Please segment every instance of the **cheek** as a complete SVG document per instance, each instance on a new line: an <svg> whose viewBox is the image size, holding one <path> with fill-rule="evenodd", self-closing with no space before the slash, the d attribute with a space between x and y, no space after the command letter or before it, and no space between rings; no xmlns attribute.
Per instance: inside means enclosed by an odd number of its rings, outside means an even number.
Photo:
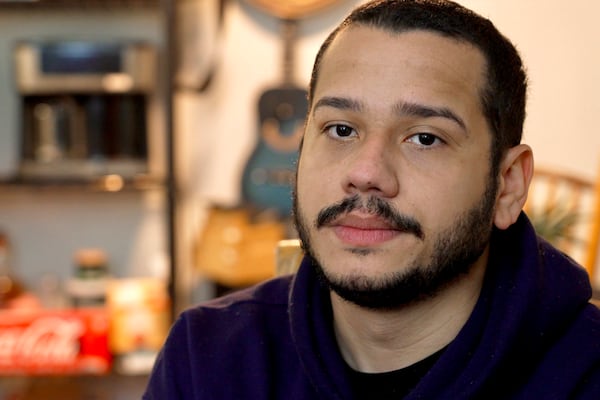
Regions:
<svg viewBox="0 0 600 400"><path fill-rule="evenodd" d="M482 201L487 185L487 170L480 169L469 173L463 168L449 168L436 176L428 176L428 185L420 185L415 182L408 181L404 184L421 189L411 191L413 195L411 207L418 213L417 217L422 224L426 233L432 234L449 229L461 215Z"/></svg>
<svg viewBox="0 0 600 400"><path fill-rule="evenodd" d="M334 172L329 168L316 162L314 158L301 157L298 166L296 187L298 204L305 217L312 218L324 207L340 200L341 194L337 193L336 189L340 185L335 183Z"/></svg>
<svg viewBox="0 0 600 400"><path fill-rule="evenodd" d="M310 163L304 157L299 162L297 171L296 192L298 206L305 217L308 217L311 209L312 208L314 192L313 188L321 185L319 178L314 176Z"/></svg>

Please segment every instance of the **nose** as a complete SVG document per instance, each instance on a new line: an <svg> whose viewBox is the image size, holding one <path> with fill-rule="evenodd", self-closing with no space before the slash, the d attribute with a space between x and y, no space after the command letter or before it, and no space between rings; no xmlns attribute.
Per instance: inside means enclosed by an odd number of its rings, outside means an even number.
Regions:
<svg viewBox="0 0 600 400"><path fill-rule="evenodd" d="M350 194L361 193L375 194L380 196L389 198L394 197L398 194L399 188L397 155L394 154L393 147L387 141L382 138L372 137L362 141L352 150L353 154L349 158L347 162L344 181L344 190Z"/></svg>

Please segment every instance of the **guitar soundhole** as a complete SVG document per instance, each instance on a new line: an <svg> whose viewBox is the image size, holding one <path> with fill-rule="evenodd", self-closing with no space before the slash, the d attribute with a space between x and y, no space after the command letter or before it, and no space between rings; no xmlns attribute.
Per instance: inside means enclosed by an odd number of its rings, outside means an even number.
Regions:
<svg viewBox="0 0 600 400"><path fill-rule="evenodd" d="M287 120L291 118L295 115L295 111L293 105L289 103L285 102L283 102L277 106L275 110L275 116L280 120Z"/></svg>

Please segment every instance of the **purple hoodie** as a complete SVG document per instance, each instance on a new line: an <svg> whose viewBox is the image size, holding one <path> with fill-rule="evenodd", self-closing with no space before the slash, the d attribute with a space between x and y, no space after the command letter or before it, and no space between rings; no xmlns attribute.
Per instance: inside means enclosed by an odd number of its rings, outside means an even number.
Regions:
<svg viewBox="0 0 600 400"><path fill-rule="evenodd" d="M406 399L600 399L600 310L587 302L592 295L589 280L584 270L567 257L536 236L527 218L523 213L515 225L504 231L493 231L489 263L481 295L470 318L454 340ZM185 311L175 323L156 363L144 396L144 400L209 399L352 399L345 364L338 350L332 327L332 312L328 292L318 281L309 259L304 259L297 275L278 278Z"/></svg>

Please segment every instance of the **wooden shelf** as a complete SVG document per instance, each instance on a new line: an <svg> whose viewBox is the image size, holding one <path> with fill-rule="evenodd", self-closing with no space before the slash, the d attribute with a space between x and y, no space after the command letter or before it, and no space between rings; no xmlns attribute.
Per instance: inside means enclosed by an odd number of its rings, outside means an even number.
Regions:
<svg viewBox="0 0 600 400"><path fill-rule="evenodd" d="M42 9L57 8L67 9L90 8L100 8L104 9L109 8L145 8L150 7L155 8L160 4L160 0L0 0L0 8L38 8Z"/></svg>
<svg viewBox="0 0 600 400"><path fill-rule="evenodd" d="M123 177L119 175L108 175L86 178L50 179L15 177L8 179L0 180L0 187L4 187L14 189L18 188L36 190L80 190L99 192L143 191L148 190L157 190L166 188L165 180L161 177L143 174L132 177Z"/></svg>
<svg viewBox="0 0 600 400"><path fill-rule="evenodd" d="M7 396L1 398L26 400L49 399L73 400L88 399L106 400L119 399L139 399L142 395L148 379L146 375L136 376L127 376L115 374L110 374L103 376L82 375L78 376L22 376L0 377L0 393Z"/></svg>

